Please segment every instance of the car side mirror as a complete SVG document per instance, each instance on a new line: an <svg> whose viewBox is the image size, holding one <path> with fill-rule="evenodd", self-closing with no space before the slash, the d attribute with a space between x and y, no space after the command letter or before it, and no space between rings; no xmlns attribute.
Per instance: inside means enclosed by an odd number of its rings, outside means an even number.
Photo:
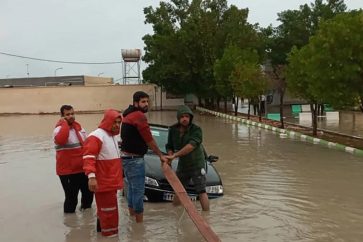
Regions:
<svg viewBox="0 0 363 242"><path fill-rule="evenodd" d="M207 157L207 161L209 161L211 163L218 161L219 157L218 156L210 155Z"/></svg>

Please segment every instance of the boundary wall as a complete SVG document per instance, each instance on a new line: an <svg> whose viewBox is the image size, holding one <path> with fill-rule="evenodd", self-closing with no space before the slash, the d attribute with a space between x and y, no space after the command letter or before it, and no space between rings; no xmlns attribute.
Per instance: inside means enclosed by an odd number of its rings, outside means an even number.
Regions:
<svg viewBox="0 0 363 242"><path fill-rule="evenodd" d="M149 94L150 98L150 105L152 109L154 105L155 90L154 85L148 84L143 85L122 85L72 86L60 87L56 86L52 87L44 87L0 88L0 114L35 114L58 113L62 104L69 104L73 106L77 112L98 112L110 108L118 110L126 109L130 103L131 105L133 92L141 90Z"/></svg>
<svg viewBox="0 0 363 242"><path fill-rule="evenodd" d="M363 156L363 150L351 147L336 143L327 141L322 139L310 136L295 131L285 130L287 129L282 129L269 125L242 118L210 110L201 107L197 107L198 111L209 113L217 117L221 117L227 119L237 121L241 123L266 129L287 137L315 144L318 144L330 148L347 152L354 155Z"/></svg>

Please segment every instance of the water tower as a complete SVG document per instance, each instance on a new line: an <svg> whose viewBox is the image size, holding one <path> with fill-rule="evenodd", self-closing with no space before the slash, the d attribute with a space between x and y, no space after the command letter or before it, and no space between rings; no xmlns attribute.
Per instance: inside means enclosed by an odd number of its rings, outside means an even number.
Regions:
<svg viewBox="0 0 363 242"><path fill-rule="evenodd" d="M140 76L140 70L141 50L139 49L122 49L121 52L124 63L123 68L123 84L125 84L129 83L132 79L136 79L139 85L141 81Z"/></svg>

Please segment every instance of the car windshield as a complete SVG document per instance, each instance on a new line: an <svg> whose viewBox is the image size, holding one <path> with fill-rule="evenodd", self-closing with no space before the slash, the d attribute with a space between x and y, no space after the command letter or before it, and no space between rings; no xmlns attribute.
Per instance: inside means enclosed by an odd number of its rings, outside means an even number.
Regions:
<svg viewBox="0 0 363 242"><path fill-rule="evenodd" d="M156 142L159 148L162 152L166 153L166 148L165 146L167 142L168 134L168 130L165 128L156 127L150 126L152 135Z"/></svg>

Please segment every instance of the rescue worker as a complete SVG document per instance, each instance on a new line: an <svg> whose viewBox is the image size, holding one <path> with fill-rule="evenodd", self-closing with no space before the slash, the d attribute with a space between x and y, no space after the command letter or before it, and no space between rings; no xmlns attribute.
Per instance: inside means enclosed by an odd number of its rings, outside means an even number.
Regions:
<svg viewBox="0 0 363 242"><path fill-rule="evenodd" d="M101 122L98 128L90 134L86 140L84 150L84 170L88 178L88 183L89 189L95 193L97 208L97 214L99 219L102 236L113 237L118 236L118 213L117 190L123 189L122 168L122 161L120 157L120 152L118 146L118 141L120 130L120 126L122 118L119 112L115 110L110 109L105 111L103 120Z"/></svg>
<svg viewBox="0 0 363 242"><path fill-rule="evenodd" d="M82 147L87 136L86 132L79 123L75 121L75 116L73 107L69 105L64 105L60 108L61 118L57 123L53 133L53 139L55 144L56 154L56 172L59 177L65 194L65 198L63 207L64 213L74 213L78 202L78 195L80 189L82 194L81 201L81 209L86 209L91 207L93 200L93 193L88 188L88 180L83 170Z"/></svg>

